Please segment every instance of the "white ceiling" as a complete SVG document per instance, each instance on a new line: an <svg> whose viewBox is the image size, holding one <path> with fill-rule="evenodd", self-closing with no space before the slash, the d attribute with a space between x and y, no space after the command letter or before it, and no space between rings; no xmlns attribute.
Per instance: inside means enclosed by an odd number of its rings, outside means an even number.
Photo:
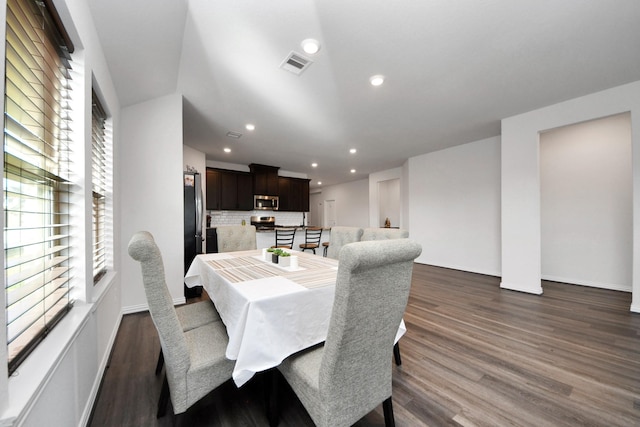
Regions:
<svg viewBox="0 0 640 427"><path fill-rule="evenodd" d="M318 180L327 185L365 178L368 174L402 165L409 157L500 134L500 119L640 79L640 0L539 0L533 1L493 0L404 0L270 0L88 0L122 106L126 106L171 93L183 93L185 144L206 153L207 159L240 164L259 163L307 174L315 187ZM302 52L300 41L315 37L322 45L311 66L300 76L278 68L290 51ZM385 85L375 88L368 83L370 75L385 74ZM226 136L228 130L244 134L237 141ZM244 130L246 122L257 125L254 132ZM347 152L351 147L359 149L355 156ZM229 154L223 152L224 146L233 149Z"/></svg>

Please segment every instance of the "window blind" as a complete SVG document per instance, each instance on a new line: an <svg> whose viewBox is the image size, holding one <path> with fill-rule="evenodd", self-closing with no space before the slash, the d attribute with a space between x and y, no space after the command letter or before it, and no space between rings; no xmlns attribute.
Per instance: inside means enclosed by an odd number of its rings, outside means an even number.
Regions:
<svg viewBox="0 0 640 427"><path fill-rule="evenodd" d="M44 3L31 0L7 0L4 155L5 278L8 358L10 374L17 367L71 307L70 288L73 261L70 255L70 193L71 189L70 90L70 55L74 47L67 45L58 29L60 20L51 16Z"/></svg>
<svg viewBox="0 0 640 427"><path fill-rule="evenodd" d="M105 242L106 234L105 225L106 207L107 185L107 173L108 169L107 160L107 153L105 129L107 116L96 93L92 92L92 99L92 207L93 262L93 279L95 284L99 281L106 272L106 246Z"/></svg>

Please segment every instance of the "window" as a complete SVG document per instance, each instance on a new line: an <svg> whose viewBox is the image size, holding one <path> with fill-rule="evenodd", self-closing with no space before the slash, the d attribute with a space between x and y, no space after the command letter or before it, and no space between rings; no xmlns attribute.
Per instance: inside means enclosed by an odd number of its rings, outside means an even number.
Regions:
<svg viewBox="0 0 640 427"><path fill-rule="evenodd" d="M8 354L9 372L14 372L16 368L72 306L70 295L70 280L73 273L69 247L70 222L71 146L69 127L69 110L70 88L69 83L70 57L73 47L64 33L60 31L59 19L49 0L38 2L31 0L7 0L4 156L5 278Z"/></svg>
<svg viewBox="0 0 640 427"><path fill-rule="evenodd" d="M106 121L107 117L98 97L94 91L92 97L92 211L93 261L93 280L95 285L106 272L106 248L105 243L106 233L105 224L107 185L107 152L105 132Z"/></svg>

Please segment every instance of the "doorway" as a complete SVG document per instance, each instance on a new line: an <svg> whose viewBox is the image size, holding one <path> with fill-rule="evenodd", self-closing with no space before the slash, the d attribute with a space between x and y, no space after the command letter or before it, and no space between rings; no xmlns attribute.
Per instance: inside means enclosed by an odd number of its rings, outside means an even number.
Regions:
<svg viewBox="0 0 640 427"><path fill-rule="evenodd" d="M337 225L337 220L335 200L324 200L324 226L328 228L332 227Z"/></svg>
<svg viewBox="0 0 640 427"><path fill-rule="evenodd" d="M378 227L384 227L387 219L388 219L391 227L400 227L400 207L401 203L400 190L400 179L397 178L378 182Z"/></svg>
<svg viewBox="0 0 640 427"><path fill-rule="evenodd" d="M540 171L541 271L542 279L574 284L626 291L632 291L632 258L633 246L631 138L631 121L629 112L549 130L540 134Z"/></svg>

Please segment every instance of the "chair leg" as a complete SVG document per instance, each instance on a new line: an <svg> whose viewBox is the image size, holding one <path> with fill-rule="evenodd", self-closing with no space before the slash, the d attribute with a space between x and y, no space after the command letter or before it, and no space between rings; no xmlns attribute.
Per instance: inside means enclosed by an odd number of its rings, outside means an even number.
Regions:
<svg viewBox="0 0 640 427"><path fill-rule="evenodd" d="M169 390L168 381L165 373L164 379L158 403L158 407L157 418L162 418L166 413L166 408L168 403L169 395L170 391Z"/></svg>
<svg viewBox="0 0 640 427"><path fill-rule="evenodd" d="M173 425L175 427L186 427L190 424L188 424L188 420L185 412L181 413L174 416Z"/></svg>
<svg viewBox="0 0 640 427"><path fill-rule="evenodd" d="M399 343L396 343L393 348L393 352L396 365L399 366L402 364L400 353Z"/></svg>
<svg viewBox="0 0 640 427"><path fill-rule="evenodd" d="M161 371L163 366L164 360L162 349L160 349L160 350L155 371L155 375L157 376Z"/></svg>
<svg viewBox="0 0 640 427"><path fill-rule="evenodd" d="M395 423L392 404L392 398L390 397L384 401L383 404L383 408L385 423L385 427L395 427Z"/></svg>
<svg viewBox="0 0 640 427"><path fill-rule="evenodd" d="M267 413L267 417L270 427L277 427L279 423L279 410L278 379L278 373L276 368L265 371L266 388L265 386L265 400Z"/></svg>

